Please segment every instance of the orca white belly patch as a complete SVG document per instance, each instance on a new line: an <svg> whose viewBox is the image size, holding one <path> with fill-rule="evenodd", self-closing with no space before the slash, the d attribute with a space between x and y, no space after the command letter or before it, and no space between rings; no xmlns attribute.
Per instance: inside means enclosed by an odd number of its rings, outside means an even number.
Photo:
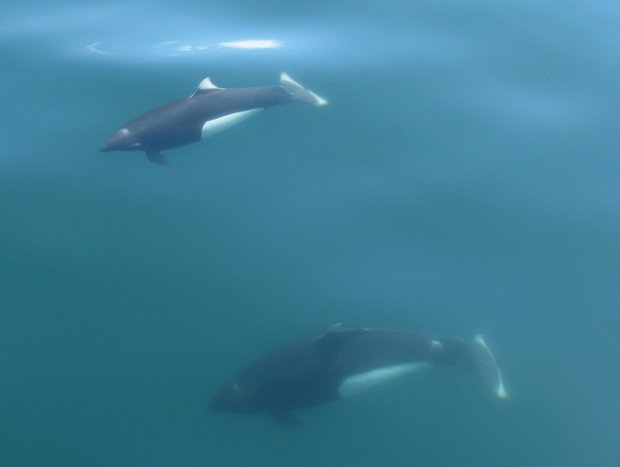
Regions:
<svg viewBox="0 0 620 467"><path fill-rule="evenodd" d="M252 109L245 111L230 114L205 122L203 125L201 133L201 138L204 139L214 135L231 127L232 126L237 124L262 110L262 108L258 108L256 109Z"/></svg>
<svg viewBox="0 0 620 467"><path fill-rule="evenodd" d="M432 366L429 362L422 361L422 362L409 363L380 368L348 377L340 385L338 390L340 397L347 397L390 382L412 373L429 368Z"/></svg>

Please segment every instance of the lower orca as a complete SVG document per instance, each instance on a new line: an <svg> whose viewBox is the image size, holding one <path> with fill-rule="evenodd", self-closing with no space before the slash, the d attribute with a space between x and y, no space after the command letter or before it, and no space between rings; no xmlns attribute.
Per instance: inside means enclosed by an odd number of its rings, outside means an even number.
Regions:
<svg viewBox="0 0 620 467"><path fill-rule="evenodd" d="M326 105L327 101L293 80L282 72L279 86L223 89L213 84L210 78L205 78L192 95L172 102L143 114L124 125L110 136L101 146L101 152L116 151L144 151L149 160L158 164L168 163L160 151L181 146L204 139L248 118L264 108L291 102L300 102L316 106Z"/></svg>
<svg viewBox="0 0 620 467"><path fill-rule="evenodd" d="M435 367L459 366L474 369L486 386L499 398L508 398L495 358L481 335L470 342L457 338L434 336L417 332L351 328L341 325L335 325L319 337L307 338L289 343L256 360L219 389L210 400L209 409L215 412L235 412L239 413L268 412L279 424L294 425L299 423L290 412L315 406L349 396L424 369Z"/></svg>

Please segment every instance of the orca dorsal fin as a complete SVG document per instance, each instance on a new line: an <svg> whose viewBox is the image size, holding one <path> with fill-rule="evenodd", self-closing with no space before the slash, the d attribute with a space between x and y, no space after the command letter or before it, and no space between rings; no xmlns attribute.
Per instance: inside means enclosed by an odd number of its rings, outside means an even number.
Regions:
<svg viewBox="0 0 620 467"><path fill-rule="evenodd" d="M196 90L190 97L192 97L198 94L200 94L213 91L215 90L219 90L224 89L217 86L212 82L210 77L205 77L199 84Z"/></svg>

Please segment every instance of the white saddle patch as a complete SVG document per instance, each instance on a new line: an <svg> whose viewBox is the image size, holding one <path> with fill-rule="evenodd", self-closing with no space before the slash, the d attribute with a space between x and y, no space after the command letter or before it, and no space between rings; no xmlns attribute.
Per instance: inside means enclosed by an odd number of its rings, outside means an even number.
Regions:
<svg viewBox="0 0 620 467"><path fill-rule="evenodd" d="M373 388L395 380L412 373L433 367L429 362L422 361L413 363L403 364L380 368L348 377L340 385L338 390L340 397L347 397Z"/></svg>
<svg viewBox="0 0 620 467"><path fill-rule="evenodd" d="M258 108L245 111L233 113L205 122L203 125L201 133L201 138L204 139L214 135L231 127L237 124L262 110L261 108Z"/></svg>

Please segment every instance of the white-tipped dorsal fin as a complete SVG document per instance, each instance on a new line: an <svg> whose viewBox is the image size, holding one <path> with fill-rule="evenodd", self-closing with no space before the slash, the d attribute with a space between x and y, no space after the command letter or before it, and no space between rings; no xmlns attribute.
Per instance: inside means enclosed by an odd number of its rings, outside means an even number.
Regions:
<svg viewBox="0 0 620 467"><path fill-rule="evenodd" d="M223 89L217 86L212 82L210 77L205 77L199 84L195 92L189 97L192 97L197 94L214 90L218 90Z"/></svg>
<svg viewBox="0 0 620 467"><path fill-rule="evenodd" d="M214 89L221 89L221 88L217 86L212 82L210 77L207 77L202 80L198 86L198 90L202 91Z"/></svg>

